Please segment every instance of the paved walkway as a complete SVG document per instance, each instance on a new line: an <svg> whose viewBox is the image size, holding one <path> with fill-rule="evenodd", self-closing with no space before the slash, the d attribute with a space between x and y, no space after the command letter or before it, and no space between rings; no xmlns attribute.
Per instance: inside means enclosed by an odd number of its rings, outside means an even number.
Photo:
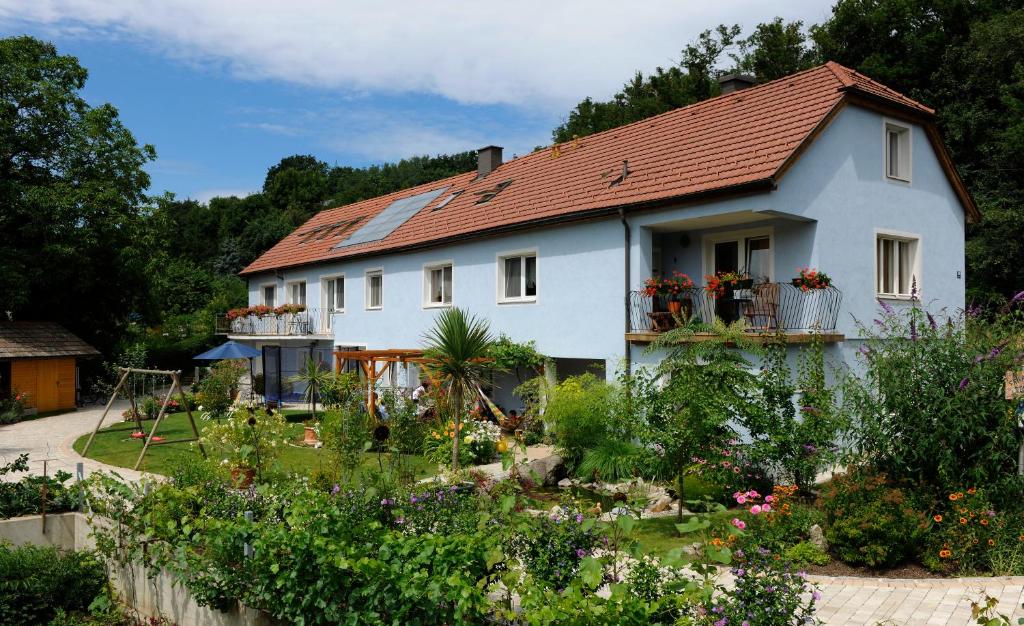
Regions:
<svg viewBox="0 0 1024 626"><path fill-rule="evenodd" d="M827 625L944 626L967 626L975 623L971 618L971 601L982 601L986 595L999 599L997 612L1013 617L1010 622L1016 625L1016 619L1024 616L1021 604L1024 600L1024 577L967 578L953 579L890 579L811 576L810 579L819 585L822 595L818 616Z"/></svg>
<svg viewBox="0 0 1024 626"><path fill-rule="evenodd" d="M0 426L0 463L12 462L21 454L28 453L30 469L28 474L39 475L43 474L43 459L50 459L47 463L47 473L52 475L59 469L75 474L77 463L83 462L86 475L98 470L115 471L127 480L139 480L143 474L129 469L110 466L81 456L73 450L72 445L77 438L92 431L103 411L103 405L81 409L69 413ZM112 407L104 422L105 426L121 421L121 413L127 406L127 402L119 402ZM18 473L0 477L0 480L18 480L27 474Z"/></svg>

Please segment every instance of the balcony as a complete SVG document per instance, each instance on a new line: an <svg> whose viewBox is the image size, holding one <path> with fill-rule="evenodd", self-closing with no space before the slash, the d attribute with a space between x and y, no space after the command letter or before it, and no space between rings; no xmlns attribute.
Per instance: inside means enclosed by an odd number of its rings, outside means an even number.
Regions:
<svg viewBox="0 0 1024 626"><path fill-rule="evenodd" d="M312 308L307 308L302 305L285 305L275 308L258 305L251 307L230 310L227 314L216 319L216 333L229 336L290 338L295 337L327 337L331 336L330 323L331 311Z"/></svg>
<svg viewBox="0 0 1024 626"><path fill-rule="evenodd" d="M760 283L748 289L735 289L715 297L702 287L685 288L675 299L676 303L669 302L664 296L648 296L644 291L631 291L628 297L629 323L628 341L648 344L662 334L688 321L710 323L717 318L729 323L742 319L746 321L751 340L755 343L766 343L780 337L788 343L806 343L816 337L826 342L843 341L844 336L835 332L843 294L834 287L804 290L789 283ZM693 342L706 341L716 337L712 332L696 332L687 340ZM674 313L670 308L678 308Z"/></svg>

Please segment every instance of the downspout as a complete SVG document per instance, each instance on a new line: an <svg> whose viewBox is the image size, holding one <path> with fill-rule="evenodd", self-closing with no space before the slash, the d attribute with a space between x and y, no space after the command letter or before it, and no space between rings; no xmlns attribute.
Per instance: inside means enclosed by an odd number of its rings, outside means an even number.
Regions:
<svg viewBox="0 0 1024 626"><path fill-rule="evenodd" d="M623 259L624 273L624 351L626 363L626 374L630 376L632 372L631 343L628 337L630 330L630 311L629 306L630 302L631 250L631 231L630 226L625 216L625 209L620 207L619 212L620 220L624 228L624 255Z"/></svg>

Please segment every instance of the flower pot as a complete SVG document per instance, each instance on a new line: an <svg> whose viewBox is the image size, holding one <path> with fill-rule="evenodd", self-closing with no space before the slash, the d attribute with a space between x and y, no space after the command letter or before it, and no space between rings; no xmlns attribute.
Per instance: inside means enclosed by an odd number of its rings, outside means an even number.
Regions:
<svg viewBox="0 0 1024 626"><path fill-rule="evenodd" d="M234 467L231 471L232 484L239 489L243 489L252 485L255 475L255 470L251 468L244 468Z"/></svg>
<svg viewBox="0 0 1024 626"><path fill-rule="evenodd" d="M683 304L681 301L675 300L670 300L668 303L668 311L674 315L678 315L681 312Z"/></svg>
<svg viewBox="0 0 1024 626"><path fill-rule="evenodd" d="M304 436L303 443L309 445L314 445L319 442L317 434L315 428L311 427L304 427Z"/></svg>

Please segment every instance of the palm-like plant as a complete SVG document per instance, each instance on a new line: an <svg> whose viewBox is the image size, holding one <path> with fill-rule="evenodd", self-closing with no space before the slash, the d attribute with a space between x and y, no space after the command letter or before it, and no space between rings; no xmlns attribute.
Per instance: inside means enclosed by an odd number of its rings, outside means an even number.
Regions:
<svg viewBox="0 0 1024 626"><path fill-rule="evenodd" d="M303 396L306 403L310 405L313 419L316 420L316 405L317 399L322 391L329 385L333 377L333 373L321 368L321 362L315 361L311 358L307 357L302 367L296 375L289 378L287 382L302 382L306 385Z"/></svg>
<svg viewBox="0 0 1024 626"><path fill-rule="evenodd" d="M458 470L461 433L460 422L465 409L464 402L485 379L490 366L488 356L493 339L487 322L458 308L444 310L439 316L433 328L425 334L425 368L432 377L437 380L446 400L443 408L451 417L454 423L454 431L452 468Z"/></svg>

